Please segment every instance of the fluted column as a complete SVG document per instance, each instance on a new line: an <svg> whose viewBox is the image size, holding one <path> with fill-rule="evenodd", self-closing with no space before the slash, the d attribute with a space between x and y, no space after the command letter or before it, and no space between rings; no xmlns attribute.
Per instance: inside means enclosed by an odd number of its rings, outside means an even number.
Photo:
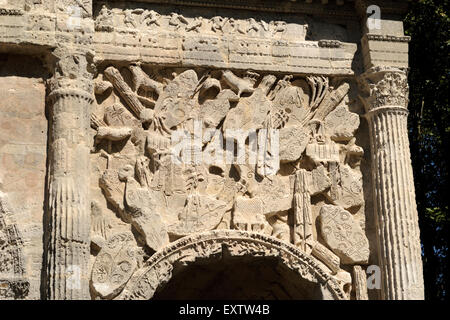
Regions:
<svg viewBox="0 0 450 320"><path fill-rule="evenodd" d="M88 265L90 257L90 206L89 189L90 161L89 134L91 105L93 101L93 78L94 68L93 61L94 53L90 50L94 33L92 17L92 1L88 0L68 2L64 0L55 0L56 26L56 46L52 55L53 76L48 82L48 92L47 101L49 125L47 183L45 229L45 270L43 282L44 298L53 300L74 299L90 299Z"/></svg>
<svg viewBox="0 0 450 320"><path fill-rule="evenodd" d="M377 221L377 233L379 248L379 261L382 272L382 298L391 300L404 299L424 299L422 263L417 210L415 199L415 192L411 162L407 126L408 87L406 74L403 70L389 67L373 67L361 76L360 81L361 87L364 94L363 100L366 110L366 117L369 125L371 144L372 175L374 199L374 209Z"/></svg>
<svg viewBox="0 0 450 320"><path fill-rule="evenodd" d="M48 98L50 130L49 135L49 152L47 206L47 228L48 238L46 242L47 273L46 282L46 298L59 300L64 299L90 299L89 286L88 265L90 254L90 218L89 195L89 138L88 134L90 114L90 107L93 101L92 79L90 70L90 54L74 47L59 47L56 52L57 63L55 75L49 82L49 93Z"/></svg>

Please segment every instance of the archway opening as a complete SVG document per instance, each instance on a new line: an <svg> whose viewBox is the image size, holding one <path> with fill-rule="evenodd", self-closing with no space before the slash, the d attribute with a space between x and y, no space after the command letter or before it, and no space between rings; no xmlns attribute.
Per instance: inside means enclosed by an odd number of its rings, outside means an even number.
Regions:
<svg viewBox="0 0 450 320"><path fill-rule="evenodd" d="M230 257L218 259L201 259L186 266L174 264L173 275L170 281L155 292L153 299L158 300L213 300L217 299L234 300L286 300L290 299L301 300L320 300L324 298L319 284L304 279L281 263L275 257L247 257Z"/></svg>

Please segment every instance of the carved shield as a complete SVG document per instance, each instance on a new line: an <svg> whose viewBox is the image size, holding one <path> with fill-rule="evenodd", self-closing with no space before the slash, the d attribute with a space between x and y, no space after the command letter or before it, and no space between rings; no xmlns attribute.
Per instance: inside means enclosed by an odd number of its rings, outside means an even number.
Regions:
<svg viewBox="0 0 450 320"><path fill-rule="evenodd" d="M99 296L103 298L111 299L118 295L124 287L137 267L137 262L135 257L136 249L132 235L125 233L121 233L110 237L99 253L94 263L92 270L92 287Z"/></svg>

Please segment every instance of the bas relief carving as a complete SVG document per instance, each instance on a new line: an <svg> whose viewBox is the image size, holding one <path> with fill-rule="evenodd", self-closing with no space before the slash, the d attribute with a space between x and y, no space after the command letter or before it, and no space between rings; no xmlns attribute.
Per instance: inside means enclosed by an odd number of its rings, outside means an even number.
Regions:
<svg viewBox="0 0 450 320"><path fill-rule="evenodd" d="M125 66L107 66L95 79L96 102L91 117L91 134L92 138L91 161L94 174L91 178L93 226L92 237L98 251L92 270L92 286L101 298L114 298L140 263L175 240L198 233L221 229L231 229L254 232L274 237L321 261L330 274L342 276L351 265L368 263L368 241L364 232L364 201L360 162L364 151L355 143L355 133L359 126L359 115L349 110L349 93L352 83L347 80L316 76L305 77L261 75L253 71L237 72L232 70L161 68L133 63ZM279 132L279 159L270 156L272 137L259 132ZM180 150L173 138L175 132L184 132L183 139L198 142ZM242 143L245 155L231 154L225 145ZM248 161L252 150L260 150L264 155L253 163ZM174 155L183 160L189 152L189 161L174 161ZM121 257L122 262L106 257ZM242 132L244 136L235 136L236 131ZM250 140L251 133L259 138Z"/></svg>
<svg viewBox="0 0 450 320"><path fill-rule="evenodd" d="M25 258L23 252L23 240L18 227L14 220L14 214L13 210L10 206L7 195L0 191L0 299L21 299L26 297L28 293L30 285L26 277L25 262Z"/></svg>
<svg viewBox="0 0 450 320"><path fill-rule="evenodd" d="M369 299L379 295L367 289L366 266L378 262L384 273L384 297L398 299L422 296L420 245L406 125L408 93L404 59L394 67L372 65L379 61L392 61L382 55L391 51L373 50L380 40L393 46L388 49L405 54L406 37L368 34L360 28L360 17L355 17L354 1L339 1L329 6L327 1L299 2L280 11L258 4L240 11L233 4L220 4L223 11L184 3L172 4L109 1L69 0L47 1L24 0L16 4L9 0L0 10L0 42L41 54L52 74L46 75L48 120L47 173L43 211L42 299L148 299L162 296L167 285L195 264L233 263L262 257L267 264L275 263L287 281L269 279L281 288L269 287L263 298ZM26 268L36 268L23 257L24 242L13 216L21 212L9 207L8 195L0 192L0 299L26 299L31 286ZM73 27L68 5L79 13L79 27ZM74 275L79 276L80 288L71 286ZM401 239L408 226L412 236ZM395 277L412 279L411 286ZM241 297L252 298L249 287ZM403 193L393 187L403 185ZM360 120L365 111L367 122ZM388 151L396 151L396 159Z"/></svg>
<svg viewBox="0 0 450 320"><path fill-rule="evenodd" d="M230 17L225 17L217 15L210 18L201 16L187 17L179 13L177 9L169 13L163 13L150 9L137 8L135 9L110 9L107 4L103 4L99 10L95 22L95 29L102 32L142 30L158 33L159 32L177 32L178 35L189 33L207 35L227 35L231 36L235 35L256 38L269 38L280 39L288 37L294 37L299 40L305 39L308 28L308 24L297 24L279 20L272 20L268 21L253 18L241 19Z"/></svg>

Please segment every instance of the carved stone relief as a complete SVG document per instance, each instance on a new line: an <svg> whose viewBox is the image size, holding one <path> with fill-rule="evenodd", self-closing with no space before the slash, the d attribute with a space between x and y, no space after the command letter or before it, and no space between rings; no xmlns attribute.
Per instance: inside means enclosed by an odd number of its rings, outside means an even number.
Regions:
<svg viewBox="0 0 450 320"><path fill-rule="evenodd" d="M212 35L245 36L255 38L280 39L285 38L295 38L299 40L305 39L307 34L308 28L308 24L300 24L290 23L280 20L269 20L250 18L246 19L242 18L224 17L219 15L210 17L196 16L193 17L180 14L176 8L173 12L157 12L157 10L140 8L132 9L128 9L110 8L108 4L103 4L99 10L96 18L95 25L96 30L105 32L133 30L137 29L156 33L175 31L180 35L188 33L207 35Z"/></svg>
<svg viewBox="0 0 450 320"><path fill-rule="evenodd" d="M141 260L179 238L216 229L233 229L256 232L293 244L305 253L317 257L331 274L343 274L342 265L366 264L368 259L368 243L358 213L365 209L359 163L364 151L356 145L354 135L359 126L359 116L349 110L348 94L351 82L320 76L305 77L262 75L252 71L238 72L229 70L160 68L132 63L125 66L107 66L95 79L96 102L91 117L92 150L91 160L95 176L91 180L92 193L95 194L92 215L99 221L107 220L112 230L119 228L131 230L134 237L127 236L124 247L140 247ZM106 234L97 230L92 237L100 250L94 263L93 288L101 298L111 298L119 294L126 279L112 283L111 274L118 263L104 257L118 255L107 250L110 237L117 237L121 234ZM129 258L127 266L135 270L135 258ZM279 157L275 156L275 145L279 143ZM340 213L339 217L327 213L336 211ZM350 246L353 251L349 252L342 246Z"/></svg>
<svg viewBox="0 0 450 320"><path fill-rule="evenodd" d="M201 259L218 260L224 263L233 258L257 257L274 258L296 274L298 278L318 288L308 293L309 299L332 299L343 300L348 298L344 290L345 282L342 276L334 276L329 274L326 269L317 259L306 254L293 246L260 234L251 232L231 230L219 230L193 235L179 240L170 245L163 252L159 252L147 261L140 270L135 273L121 294L117 299L123 299L144 300L152 298L156 291L164 287L167 282L184 268Z"/></svg>
<svg viewBox="0 0 450 320"><path fill-rule="evenodd" d="M27 296L30 285L26 277L25 262L25 258L23 254L23 240L19 229L14 220L13 212L7 199L7 195L0 191L0 299L19 299L24 298Z"/></svg>
<svg viewBox="0 0 450 320"><path fill-rule="evenodd" d="M229 1L212 1L202 8L199 1L7 0L0 2L0 44L8 50L17 48L40 56L51 73L35 76L47 85L45 109L49 127L46 139L47 154L40 149L42 184L42 230L35 226L28 228L28 215L16 221L22 210L10 189L0 193L0 299L32 298L65 299L156 299L174 295L173 284L206 264L230 267L247 264L236 283L254 269L263 273L272 268L280 277L260 296L266 298L370 299L377 295L367 289L366 266L378 262L385 272L383 294L389 298L422 297L419 239L406 133L408 91L405 69L408 37L363 33L351 1L285 1L289 4ZM376 46L380 41L394 43L399 57L395 67L370 65L390 58ZM263 283L237 292L250 299L253 289L259 291ZM396 240L409 225L413 231L408 239ZM409 185L403 191L390 185L397 180ZM394 289L391 284L404 278L413 280ZM29 260L26 241L36 242ZM0 133L9 135L8 123L1 122ZM397 172L388 183L384 181L385 172ZM37 246L44 242L42 256L36 258ZM14 102L1 110L13 114ZM399 272L386 275L395 263ZM200 285L188 293L200 294ZM12 139L2 135L0 143ZM380 262L380 251L388 258ZM360 120L364 112L368 122Z"/></svg>

